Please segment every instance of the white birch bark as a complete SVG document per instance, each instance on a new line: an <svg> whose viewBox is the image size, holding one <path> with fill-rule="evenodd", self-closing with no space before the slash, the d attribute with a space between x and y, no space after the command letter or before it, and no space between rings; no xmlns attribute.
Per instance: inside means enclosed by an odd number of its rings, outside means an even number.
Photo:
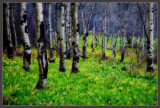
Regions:
<svg viewBox="0 0 160 108"><path fill-rule="evenodd" d="M65 15L64 11L65 5L64 3L60 3L56 5L58 5L58 22L59 36L58 36L60 51L60 60L59 71L64 72L66 71L65 65L66 63L66 51L65 36L65 22L64 21Z"/></svg>
<svg viewBox="0 0 160 108"><path fill-rule="evenodd" d="M35 9L35 19L36 17L35 22L36 20L35 24L37 24L36 29L37 40L38 56L39 72L39 77L38 82L36 86L36 89L42 89L46 87L47 80L48 66L47 55L46 51L45 38L44 28L43 15L43 7L42 3L34 3Z"/></svg>
<svg viewBox="0 0 160 108"><path fill-rule="evenodd" d="M65 8L66 14L66 23L65 21L66 26L65 30L66 38L66 48L67 58L70 59L71 57L71 30L70 17L70 3L69 2L64 4L66 4L66 10Z"/></svg>
<svg viewBox="0 0 160 108"><path fill-rule="evenodd" d="M148 9L149 7L148 21L148 25L149 23L148 28L148 33L147 48L147 71L149 72L153 72L153 66L154 52L153 36L154 27L153 22L153 2L149 3Z"/></svg>
<svg viewBox="0 0 160 108"><path fill-rule="evenodd" d="M105 9L103 20L104 21L103 24L103 32L104 32L102 40L102 58L106 58L106 25L107 27L106 22L106 11Z"/></svg>
<svg viewBox="0 0 160 108"><path fill-rule="evenodd" d="M10 10L9 3L4 3L4 12L5 10L4 15L4 21L5 25L4 23L5 27L5 31L6 37L7 43L6 41L7 47L7 55L9 59L12 58L13 58L13 48L11 34L10 24L9 21L10 12L9 8Z"/></svg>
<svg viewBox="0 0 160 108"><path fill-rule="evenodd" d="M52 48L53 50L52 43L52 39L53 41L52 37L53 31L52 25L51 12L52 12L51 9L51 4L49 4L49 17L48 15L49 19L49 37L50 41L49 39L50 43L49 45L50 47L49 48L50 58L54 57L53 56L53 52Z"/></svg>
<svg viewBox="0 0 160 108"><path fill-rule="evenodd" d="M79 52L78 41L79 37L78 22L78 3L72 3L72 20L73 34L72 46L73 48L73 56L72 69L71 73L77 73L78 71L79 56Z"/></svg>
<svg viewBox="0 0 160 108"><path fill-rule="evenodd" d="M94 42L95 38L95 26L94 24L92 35L92 52L94 52L94 48L95 40Z"/></svg>
<svg viewBox="0 0 160 108"><path fill-rule="evenodd" d="M116 53L118 40L120 31L119 29L116 37L116 39L115 44L113 48L113 52L115 58L116 57Z"/></svg>
<svg viewBox="0 0 160 108"><path fill-rule="evenodd" d="M30 69L30 65L31 55L31 48L28 32L27 22L26 7L26 3L22 2L24 3L21 3L20 19L21 34L24 40L24 50L23 63L23 67L26 71Z"/></svg>

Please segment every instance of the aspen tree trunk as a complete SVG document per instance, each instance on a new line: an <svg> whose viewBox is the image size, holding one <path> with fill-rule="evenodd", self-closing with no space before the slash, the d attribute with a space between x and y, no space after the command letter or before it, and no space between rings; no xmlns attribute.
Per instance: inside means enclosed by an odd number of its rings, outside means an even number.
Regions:
<svg viewBox="0 0 160 108"><path fill-rule="evenodd" d="M51 4L49 4L49 17L48 15L49 19L49 37L50 41L49 39L50 42L49 47L50 45L49 50L50 59L51 58L53 58L53 53L52 48L53 50L52 43L52 39L53 41L52 36L53 30L52 26L52 22L51 19L52 21L51 16Z"/></svg>
<svg viewBox="0 0 160 108"><path fill-rule="evenodd" d="M72 67L72 71L70 72L74 73L77 73L78 71L79 56L79 52L78 41L79 36L78 23L78 3L73 3L72 6L72 19L73 33L72 48L73 46L73 58Z"/></svg>
<svg viewBox="0 0 160 108"><path fill-rule="evenodd" d="M112 39L112 59L113 61L114 52L113 54L114 48L114 35L116 34L113 34Z"/></svg>
<svg viewBox="0 0 160 108"><path fill-rule="evenodd" d="M96 44L95 46L96 48L98 44L97 33L95 33Z"/></svg>
<svg viewBox="0 0 160 108"><path fill-rule="evenodd" d="M94 43L95 37L95 25L94 25L92 37L92 52L94 52L94 45L95 41Z"/></svg>
<svg viewBox="0 0 160 108"><path fill-rule="evenodd" d="M118 35L117 33L115 44L113 48L114 48L113 53L115 58L116 56L116 52L118 40L119 36L120 30L118 30Z"/></svg>
<svg viewBox="0 0 160 108"><path fill-rule="evenodd" d="M145 49L145 39L143 38L145 38L144 34L145 36L144 31L144 26L143 28L142 41L142 55L141 53L142 63L144 59Z"/></svg>
<svg viewBox="0 0 160 108"><path fill-rule="evenodd" d="M13 5L12 9L12 13L11 11L12 15L12 23L14 35L14 39L15 47L15 52L17 49L17 37L16 30L15 26L16 28L15 21L15 13L16 15L15 11L15 7Z"/></svg>
<svg viewBox="0 0 160 108"><path fill-rule="evenodd" d="M98 41L99 43L100 34L99 32L98 35Z"/></svg>
<svg viewBox="0 0 160 108"><path fill-rule="evenodd" d="M70 19L70 3L68 3L70 2L66 3L66 27L65 31L66 37L66 46L67 58L70 59L71 57L71 41L70 43L71 39L71 32Z"/></svg>
<svg viewBox="0 0 160 108"><path fill-rule="evenodd" d="M35 18L36 23L35 21L36 26L37 42L38 53L38 57L39 71L39 77L37 85L36 84L36 89L42 89L46 87L47 79L48 67L47 54L46 50L45 37L44 29L43 14L43 7L42 3L34 3L35 9L35 16L36 20Z"/></svg>
<svg viewBox="0 0 160 108"><path fill-rule="evenodd" d="M122 49L121 58L120 62L123 62L125 53L125 39L126 35L125 37L126 33L126 32L125 28L127 27L123 26L122 31Z"/></svg>
<svg viewBox="0 0 160 108"><path fill-rule="evenodd" d="M132 39L132 52L133 54L133 50L134 42L134 33L136 32L133 32Z"/></svg>
<svg viewBox="0 0 160 108"><path fill-rule="evenodd" d="M59 33L58 37L60 50L60 60L59 71L64 72L66 71L66 66L65 68L66 60L66 52L65 37L65 24L64 19L65 15L64 10L65 4L64 3L60 3L56 5L58 5L58 25Z"/></svg>
<svg viewBox="0 0 160 108"><path fill-rule="evenodd" d="M87 58L86 57L86 52L87 42L87 38L88 34L86 33L86 29L87 29L85 25L84 18L84 12L82 10L82 19L83 33L83 59Z"/></svg>
<svg viewBox="0 0 160 108"><path fill-rule="evenodd" d="M149 72L153 72L153 66L154 52L153 36L154 27L153 22L153 2L149 3L148 9L149 7L148 21L148 25L149 23L148 28L148 32L147 47L147 71Z"/></svg>
<svg viewBox="0 0 160 108"><path fill-rule="evenodd" d="M106 10L103 18L104 23L103 24L103 30L104 34L102 40L102 58L106 58Z"/></svg>
<svg viewBox="0 0 160 108"><path fill-rule="evenodd" d="M20 25L21 29L21 34L24 40L23 46L24 44L24 50L23 63L23 67L26 71L30 69L31 54L31 48L28 32L27 22L26 7L26 3L21 3L21 7L20 11L21 9L20 13L21 11L20 16L20 23L21 27Z"/></svg>
<svg viewBox="0 0 160 108"><path fill-rule="evenodd" d="M57 32L56 39L56 57L58 57L59 53L59 42L58 38L59 36L59 32Z"/></svg>
<svg viewBox="0 0 160 108"><path fill-rule="evenodd" d="M122 35L122 49L121 58L120 62L123 62L125 53L125 44L126 30L126 20L125 22L126 17L125 19L127 13L127 9L125 13L124 12L123 22Z"/></svg>
<svg viewBox="0 0 160 108"><path fill-rule="evenodd" d="M10 3L4 3L4 24L5 28L4 26L5 31L4 29L6 37L7 51L7 55L9 59L13 58L13 48L11 34L10 26L9 19L10 13L9 15L10 12L9 7L10 9L9 4Z"/></svg>
<svg viewBox="0 0 160 108"><path fill-rule="evenodd" d="M139 39L137 35L137 46L136 50L137 54L137 63L139 63L139 44L138 39Z"/></svg>
<svg viewBox="0 0 160 108"><path fill-rule="evenodd" d="M83 59L88 58L86 56L87 50L86 52L87 48L86 50L87 46L87 41L88 33L89 27L88 29L89 25L89 22L92 15L92 12L94 7L94 3L92 3L92 5L90 13L88 19L88 21L85 27L84 20L84 16L82 12L82 15L84 27L82 28L84 28L83 31Z"/></svg>

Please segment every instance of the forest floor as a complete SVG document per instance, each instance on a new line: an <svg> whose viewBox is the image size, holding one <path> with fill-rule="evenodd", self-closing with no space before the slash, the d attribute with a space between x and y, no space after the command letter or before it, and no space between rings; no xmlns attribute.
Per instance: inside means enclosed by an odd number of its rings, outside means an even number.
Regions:
<svg viewBox="0 0 160 108"><path fill-rule="evenodd" d="M49 63L48 68L48 72L47 85L45 89L41 90L34 90L38 80L39 74L38 60L36 59L37 55L37 50L34 48L32 48L32 56L31 61L30 70L26 72L23 68L23 57L16 56L12 59L8 59L5 53L3 55L3 104L6 105L157 105L157 64L154 64L154 73L147 73L145 64L138 65L137 63L135 51L132 55L131 48L126 48L126 52L123 64L120 61L121 56L120 49L120 42L118 39L117 57L112 59L112 50L106 50L107 59L102 60L102 47L101 49L102 37L98 44L93 53L91 47L92 37L89 35L88 40L87 55L88 59L84 59L80 56L79 65L79 72L76 74L71 74L72 60L66 60L66 72L58 72L59 64L59 58L55 56L53 57L56 59L54 63ZM79 46L81 54L79 55L82 56L82 48L83 40L80 36ZM130 62L133 55L133 67L131 72L130 66ZM111 41L109 40L108 48L112 48L111 45ZM17 49L20 52L24 52L22 47Z"/></svg>

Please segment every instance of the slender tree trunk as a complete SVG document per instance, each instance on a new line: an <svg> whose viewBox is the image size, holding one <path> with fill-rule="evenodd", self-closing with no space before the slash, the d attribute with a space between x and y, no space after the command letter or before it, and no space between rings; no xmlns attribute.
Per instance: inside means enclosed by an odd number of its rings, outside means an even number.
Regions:
<svg viewBox="0 0 160 108"><path fill-rule="evenodd" d="M88 32L89 29L88 29L90 21L91 15L92 17L92 12L94 7L94 3L92 3L92 5L90 13L88 19L88 21L85 27L84 20L84 16L82 12L83 24L84 24L83 28L84 27L83 31L84 29L83 34L83 59L88 58L86 56L87 50L86 52L87 48L86 50L87 46L87 42Z"/></svg>
<svg viewBox="0 0 160 108"><path fill-rule="evenodd" d="M122 49L121 58L120 62L123 62L125 53L125 44L126 30L126 20L125 22L126 17L125 19L127 13L127 9L125 13L124 12L123 22L122 35Z"/></svg>
<svg viewBox="0 0 160 108"><path fill-rule="evenodd" d="M27 22L26 7L26 3L21 3L21 7L20 20L21 34L24 40L23 46L24 44L24 50L23 63L23 67L26 71L30 69L31 54L31 48L28 32Z"/></svg>
<svg viewBox="0 0 160 108"><path fill-rule="evenodd" d="M137 46L136 50L137 54L137 63L139 63L139 44L138 39L139 39L137 35Z"/></svg>
<svg viewBox="0 0 160 108"><path fill-rule="evenodd" d="M153 66L154 52L153 36L154 27L153 22L153 2L149 3L149 8L148 21L148 25L149 23L148 28L148 32L147 47L147 71L149 72L153 72Z"/></svg>
<svg viewBox="0 0 160 108"><path fill-rule="evenodd" d="M126 38L125 33L126 35L125 25L122 29L122 38L123 36L122 40L122 44L123 42L122 47L121 60L119 61L123 62L125 53L125 36Z"/></svg>
<svg viewBox="0 0 160 108"><path fill-rule="evenodd" d="M57 32L56 39L56 57L58 57L59 53L59 39L58 41L59 32Z"/></svg>
<svg viewBox="0 0 160 108"><path fill-rule="evenodd" d="M45 36L44 29L43 14L43 7L42 3L34 3L35 9L35 19L36 17L35 21L37 21L34 23L38 25L36 25L37 29L36 27L37 40L38 56L39 72L39 78L38 82L36 86L36 89L42 89L46 87L47 80L48 66L47 56L46 49Z"/></svg>
<svg viewBox="0 0 160 108"><path fill-rule="evenodd" d="M71 41L70 43L71 39L71 32L70 19L70 3L68 3L70 2L66 3L66 27L65 31L66 37L66 46L67 58L70 59L71 57Z"/></svg>
<svg viewBox="0 0 160 108"><path fill-rule="evenodd" d="M78 3L73 3L72 6L72 19L73 33L72 48L73 46L73 56L72 69L72 73L77 73L78 71L79 56L79 52L78 41L79 36L78 25Z"/></svg>
<svg viewBox="0 0 160 108"><path fill-rule="evenodd" d="M114 48L114 40L115 42L114 35L116 34L113 34L112 39L112 59L113 61L114 52L113 54Z"/></svg>
<svg viewBox="0 0 160 108"><path fill-rule="evenodd" d="M92 36L92 52L94 52L94 45L95 41L94 43L95 37L95 27L94 25Z"/></svg>
<svg viewBox="0 0 160 108"><path fill-rule="evenodd" d="M65 5L66 4L62 3L57 4L59 5L58 12L59 10L58 15L58 25L59 33L58 37L60 50L60 60L59 71L64 72L66 71L66 65L65 67L66 61L66 52L65 37L65 24L64 19L65 15L64 10Z"/></svg>
<svg viewBox="0 0 160 108"><path fill-rule="evenodd" d="M86 52L87 42L87 38L88 34L86 33L86 29L87 29L85 25L84 19L84 15L82 10L82 19L83 33L83 59L87 58L86 57Z"/></svg>
<svg viewBox="0 0 160 108"><path fill-rule="evenodd" d="M99 43L100 34L99 32L98 35L98 41Z"/></svg>
<svg viewBox="0 0 160 108"><path fill-rule="evenodd" d="M10 14L9 16L10 11L9 13L10 9L9 11L10 6L9 8L9 3L4 3L4 21L5 25L4 23L5 28L4 26L5 30L6 40L7 51L7 55L9 59L12 58L13 58L13 48L11 34L10 26L9 19Z"/></svg>
<svg viewBox="0 0 160 108"><path fill-rule="evenodd" d="M144 59L145 49L145 41L144 37L145 39L144 32L144 26L143 28L142 41L142 55L141 53L142 63Z"/></svg>
<svg viewBox="0 0 160 108"><path fill-rule="evenodd" d="M15 25L16 27L15 22L15 8L16 7L12 6L12 11L11 9L12 13L11 11L12 17L12 23L14 36L15 49L16 52L17 49L17 37L16 30Z"/></svg>
<svg viewBox="0 0 160 108"><path fill-rule="evenodd" d="M133 30L132 41L132 52L133 54L133 50L134 42L134 34L135 32Z"/></svg>
<svg viewBox="0 0 160 108"><path fill-rule="evenodd" d="M104 21L103 26L103 30L104 34L102 40L102 57L103 59L106 58L106 10L103 18Z"/></svg>
<svg viewBox="0 0 160 108"><path fill-rule="evenodd" d="M115 44L113 48L114 48L113 51L114 57L116 57L116 52L117 46L119 35L120 30L118 30L118 35L117 33Z"/></svg>
<svg viewBox="0 0 160 108"><path fill-rule="evenodd" d="M49 40L50 42L49 47L50 45L49 50L49 54L50 58L53 58L53 53L52 48L53 50L52 43L52 39L53 41L52 36L53 30L52 25L51 12L51 4L49 4L49 15L48 13L49 17L48 15L49 19Z"/></svg>

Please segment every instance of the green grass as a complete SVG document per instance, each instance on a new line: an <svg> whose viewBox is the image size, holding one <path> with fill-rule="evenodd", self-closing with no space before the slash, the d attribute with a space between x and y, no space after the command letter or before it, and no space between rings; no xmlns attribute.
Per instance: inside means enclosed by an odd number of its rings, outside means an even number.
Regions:
<svg viewBox="0 0 160 108"><path fill-rule="evenodd" d="M140 66L136 62L136 56L134 53L134 70L130 73L130 65L131 49L127 48L127 53L125 54L124 63L119 62L121 57L121 54L119 50L120 46L120 39L118 42L117 56L112 60L112 50L106 50L107 59L103 60L101 58L102 49L101 46L102 38L100 38L99 45L95 48L95 52L92 52L91 46L92 38L90 35L88 38L87 56L90 58L83 60L80 56L79 67L79 72L76 74L71 74L71 68L72 60L66 60L66 69L67 71L63 73L58 71L59 65L59 58L53 57L56 58L55 63L49 63L48 69L48 73L47 84L46 88L42 90L33 90L37 84L39 73L38 62L36 58L37 54L36 48L32 49L32 57L31 61L30 70L26 72L22 69L23 59L24 58L15 56L14 59L8 59L5 53L3 56L3 65L7 65L3 67L3 103L9 105L157 105L157 64L154 64L154 73L151 74L146 72L144 63L140 69L136 66ZM80 36L79 47L82 56L82 48L83 40ZM111 38L107 47L111 47ZM24 48L20 48L19 51L22 52Z"/></svg>

